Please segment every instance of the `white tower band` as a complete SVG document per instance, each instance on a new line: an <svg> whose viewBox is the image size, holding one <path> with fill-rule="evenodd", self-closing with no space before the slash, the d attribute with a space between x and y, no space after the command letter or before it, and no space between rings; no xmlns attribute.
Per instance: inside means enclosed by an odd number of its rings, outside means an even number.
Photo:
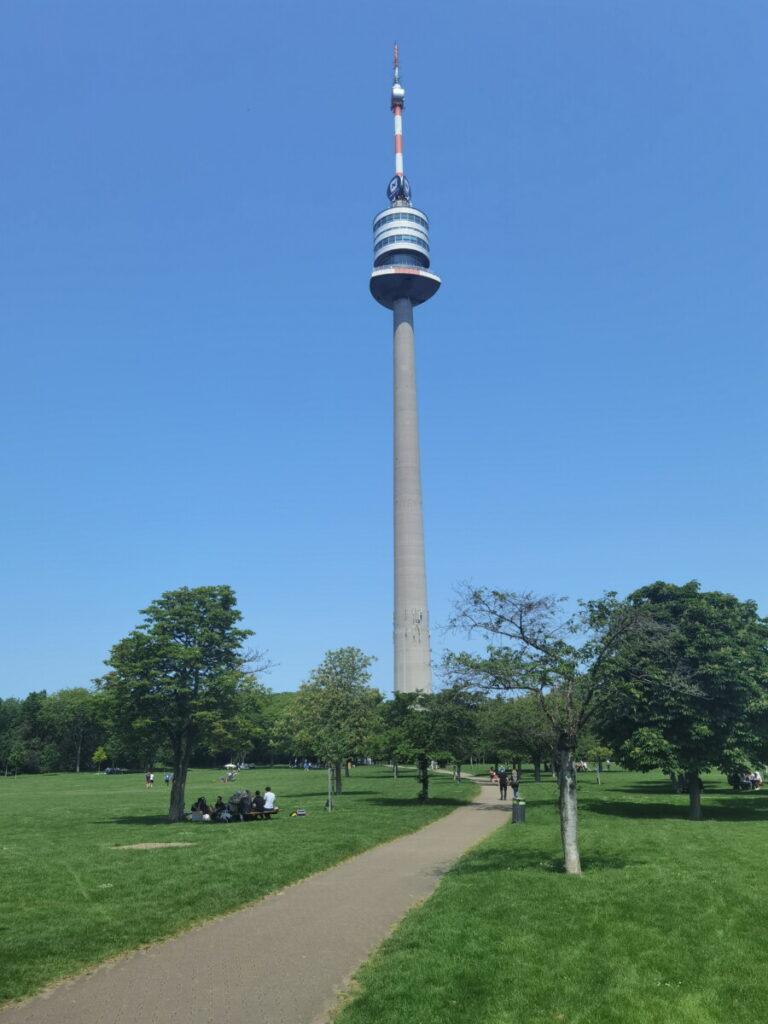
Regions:
<svg viewBox="0 0 768 1024"><path fill-rule="evenodd" d="M430 272L429 221L424 213L412 206L410 186L403 170L402 115L405 92L400 83L398 51L395 47L391 108L394 115L395 153L395 174L386 188L390 206L374 218L374 267L370 281L370 289L374 299L394 313L394 692L431 691L431 660L424 549L413 321L413 307L431 298L440 286L440 279Z"/></svg>

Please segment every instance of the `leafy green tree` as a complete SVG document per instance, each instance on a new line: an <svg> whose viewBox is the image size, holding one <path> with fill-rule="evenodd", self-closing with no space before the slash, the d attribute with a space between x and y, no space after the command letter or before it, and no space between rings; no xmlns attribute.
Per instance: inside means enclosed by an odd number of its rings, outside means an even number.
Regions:
<svg viewBox="0 0 768 1024"><path fill-rule="evenodd" d="M101 771L101 766L109 759L109 755L103 746L99 746L94 752L91 758L91 763L96 766L97 771Z"/></svg>
<svg viewBox="0 0 768 1024"><path fill-rule="evenodd" d="M326 653L324 660L301 686L285 712L282 721L282 733L290 738L293 753L305 756L311 753L335 768L335 793L342 794L342 762L354 755L364 753L375 726L375 710L382 698L380 693L369 686L370 676L369 668L375 659L355 647L346 647Z"/></svg>
<svg viewBox="0 0 768 1024"><path fill-rule="evenodd" d="M51 740L50 729L44 710L48 697L47 690L30 692L21 702L21 720L14 747L15 751L15 763L17 770L30 772L51 771L56 767L56 749ZM24 751L20 759L19 751Z"/></svg>
<svg viewBox="0 0 768 1024"><path fill-rule="evenodd" d="M255 759L262 762L266 761L272 764L289 760L291 754L292 744L290 738L283 733L282 724L288 708L296 696L294 692L268 693L264 708L264 719L263 730L257 737L255 745Z"/></svg>
<svg viewBox="0 0 768 1024"><path fill-rule="evenodd" d="M20 739L23 734L21 701L15 698L0 700L0 762L6 775L13 770L17 770L18 750Z"/></svg>
<svg viewBox="0 0 768 1024"><path fill-rule="evenodd" d="M241 708L239 697L251 678L244 668L248 660L241 647L251 632L238 627L241 617L234 592L229 586L209 586L168 591L141 612L145 621L113 647L106 663L112 670L98 682L108 701L115 731L127 742L145 751L167 742L172 753L173 781L170 797L169 821L183 820L185 783L191 755L196 746L235 721Z"/></svg>
<svg viewBox="0 0 768 1024"><path fill-rule="evenodd" d="M379 735L385 737L386 749L395 766L404 763L416 763L419 785L419 800L426 801L429 795L429 760L435 753L434 717L432 713L433 695L418 692L400 693L395 692L392 700L381 706L380 714L383 727Z"/></svg>
<svg viewBox="0 0 768 1024"><path fill-rule="evenodd" d="M696 581L680 586L659 581L631 593L627 604L653 619L660 628L652 635L638 634L628 640L613 666L613 682L601 709L600 730L604 740L616 749L621 763L641 771L659 767L671 774L684 773L688 781L690 819L701 820L701 773L718 766L727 770L768 760L768 621L758 615L755 603L716 591L702 592Z"/></svg>
<svg viewBox="0 0 768 1024"><path fill-rule="evenodd" d="M415 762L416 755L403 724L399 706L396 701L384 701L376 708L376 717L370 737L369 754L377 760L384 760L391 764L394 778L398 778L398 769L401 764Z"/></svg>
<svg viewBox="0 0 768 1024"><path fill-rule="evenodd" d="M432 747L433 756L440 758L446 757L453 763L457 778L460 777L462 767L477 750L479 739L479 711L482 701L480 697L463 686L453 685L439 691L432 695L425 709L426 714L432 718Z"/></svg>
<svg viewBox="0 0 768 1024"><path fill-rule="evenodd" d="M603 762L611 758L612 754L612 750L608 747L599 744L588 747L586 754L587 761L593 761L599 770L602 770Z"/></svg>
<svg viewBox="0 0 768 1024"><path fill-rule="evenodd" d="M88 749L98 742L103 732L98 695L91 690L81 687L75 687L56 692L48 697L41 707L41 717L45 724L47 733L59 748L58 767L74 768L76 772L80 771L83 748Z"/></svg>
<svg viewBox="0 0 768 1024"><path fill-rule="evenodd" d="M255 673L244 672L236 697L235 707L231 716L217 719L211 726L210 734L205 745L208 753L221 755L217 759L221 764L221 756L238 764L250 760L249 755L256 744L264 739L267 723L268 689L260 683Z"/></svg>
<svg viewBox="0 0 768 1024"><path fill-rule="evenodd" d="M431 759L447 759L453 762L458 775L463 764L477 748L479 698L464 687L456 685L433 694L415 693L395 693L393 700L381 705L379 712L380 724L377 733L379 750L392 759L394 765L405 762L416 763L419 785L418 800L425 801L429 798L429 763Z"/></svg>
<svg viewBox="0 0 768 1024"><path fill-rule="evenodd" d="M550 720L545 713L537 696L530 693L509 699L498 693L493 700L486 702L481 711L481 724L483 743L493 752L495 761L530 762L534 768L534 780L540 782L542 762L555 762L555 747L557 738Z"/></svg>
<svg viewBox="0 0 768 1024"><path fill-rule="evenodd" d="M448 654L443 665L450 678L483 689L533 694L551 725L555 739L558 772L560 821L565 870L570 874L581 874L578 829L575 754L581 733L595 714L611 661L628 636L644 628L637 611L618 602L614 593L601 599L580 603L576 613L567 617L560 614L561 602L555 598L466 587L461 593L451 625L454 629L484 638L488 645L484 654L464 653Z"/></svg>

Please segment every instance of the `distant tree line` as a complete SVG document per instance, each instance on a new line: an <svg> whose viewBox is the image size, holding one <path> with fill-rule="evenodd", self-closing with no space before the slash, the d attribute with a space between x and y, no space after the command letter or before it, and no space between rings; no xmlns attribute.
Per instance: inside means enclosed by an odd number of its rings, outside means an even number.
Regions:
<svg viewBox="0 0 768 1024"><path fill-rule="evenodd" d="M30 693L27 697L0 699L0 774L93 771L110 767L139 771L171 767L171 752L165 743L135 743L117 736L113 730L108 711L97 690L84 687L74 687L50 693L44 690ZM262 694L258 715L253 721L253 736L238 747L224 741L219 744L201 741L192 751L192 764L198 767L219 767L236 757L241 762L264 764L286 763L291 755L289 747L275 742L275 723L281 716L284 706L295 696L290 693L273 693L265 689ZM93 757L100 749L104 756L97 762Z"/></svg>

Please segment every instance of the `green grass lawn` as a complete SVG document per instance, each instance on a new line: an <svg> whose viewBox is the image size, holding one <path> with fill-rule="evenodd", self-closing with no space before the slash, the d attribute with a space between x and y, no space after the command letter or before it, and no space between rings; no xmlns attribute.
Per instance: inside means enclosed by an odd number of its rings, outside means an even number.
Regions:
<svg viewBox="0 0 768 1024"><path fill-rule="evenodd" d="M704 823L687 821L687 796L674 795L661 775L644 776L611 770L598 786L593 774L578 777L584 874L572 878L562 873L554 783L525 781L520 793L527 798L527 824L505 826L463 858L426 903L412 912L358 976L358 996L336 1017L336 1024L550 1024L757 1024L768 1019L768 973L763 962L768 906L768 887L762 872L768 835L768 791L733 794L720 775L705 778Z"/></svg>
<svg viewBox="0 0 768 1024"><path fill-rule="evenodd" d="M449 777L435 776L431 783L432 800L425 807L414 800L418 789L413 772L401 772L397 782L382 768L355 768L331 814L323 810L327 792L327 772L275 769L241 772L237 785L220 783L216 771L192 770L187 787L187 808L201 794L211 803L219 793L226 799L235 788L273 786L282 812L272 821L223 825L166 822L169 794L160 774L153 790L145 789L143 775L107 776L96 774L0 777L3 812L0 863L0 1002L28 995L51 981L250 902L353 855L425 825L473 797L474 784L456 785ZM192 846L141 850L114 849L125 844L187 842ZM290 818L290 811L301 806L309 812L307 818Z"/></svg>

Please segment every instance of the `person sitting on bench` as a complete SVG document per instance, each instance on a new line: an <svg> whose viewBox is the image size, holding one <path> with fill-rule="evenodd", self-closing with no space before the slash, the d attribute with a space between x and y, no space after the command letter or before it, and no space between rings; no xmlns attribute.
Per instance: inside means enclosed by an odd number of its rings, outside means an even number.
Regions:
<svg viewBox="0 0 768 1024"><path fill-rule="evenodd" d="M255 813L255 820L263 820L264 816L262 812L264 811L265 805L264 797L259 790L256 790L252 802L252 809Z"/></svg>
<svg viewBox="0 0 768 1024"><path fill-rule="evenodd" d="M267 787L266 785L264 793L264 811L271 812L276 810L276 796L268 785Z"/></svg>

